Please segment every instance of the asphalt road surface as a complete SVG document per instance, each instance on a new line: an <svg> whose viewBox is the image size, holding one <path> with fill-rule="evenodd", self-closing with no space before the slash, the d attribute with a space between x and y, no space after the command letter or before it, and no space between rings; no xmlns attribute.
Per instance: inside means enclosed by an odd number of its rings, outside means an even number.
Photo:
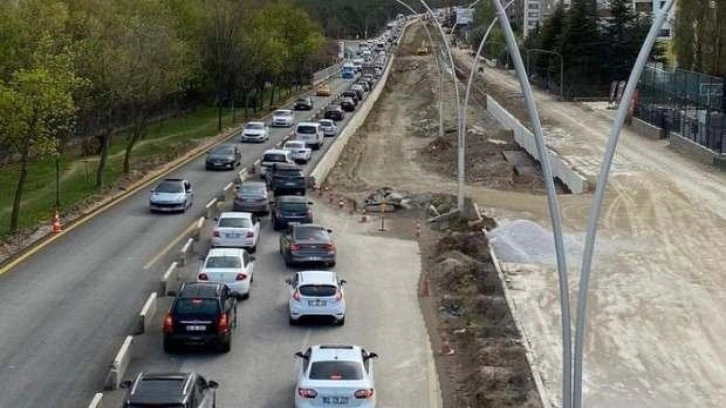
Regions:
<svg viewBox="0 0 726 408"><path fill-rule="evenodd" d="M130 333L133 321L146 296L154 289L167 263L159 253L202 213L204 206L224 185L233 180L235 173L204 171L204 157L199 157L168 176L190 179L196 192L194 206L182 215L151 215L148 209L148 189L144 189L75 229L0 277L0 384L4 385L0 397L0 408L77 407L86 406L94 392L102 388L108 366L126 335ZM267 144L243 144L243 166L249 166L285 135L289 134L292 128L271 128L271 138ZM330 83L333 93L341 92L349 82L337 78ZM314 97L316 108L323 106L329 98ZM297 120L305 120L311 116L310 112L298 113ZM327 137L324 149L330 145L332 139ZM316 159L322 150L313 154Z"/></svg>
<svg viewBox="0 0 726 408"><path fill-rule="evenodd" d="M298 361L292 354L310 345L325 343L355 343L381 355L375 362L378 407L426 408L435 407L438 396L431 352L423 319L417 302L416 287L421 268L416 241L384 237L377 230L377 223L360 224L357 216L350 216L344 211L332 210L315 198L314 213L316 222L332 228L338 251L337 266L332 269L349 282L346 286L347 313L345 326L318 324L289 327L287 313L288 285L284 282L294 271L317 268L313 267L286 268L279 252L279 233L272 230L269 220L265 219L256 255L255 276L250 298L240 304L238 312L238 327L233 336L232 350L228 354L190 350L175 354L164 354L162 346L162 317L172 301L167 297L159 302L157 314L151 331L135 338L131 363L125 379L133 379L139 371L195 371L220 383L217 398L217 407L276 408L292 406ZM119 407L125 390L104 394L103 407ZM184 281L194 281L199 262L192 262L184 271ZM212 222L208 222L205 233L208 242Z"/></svg>

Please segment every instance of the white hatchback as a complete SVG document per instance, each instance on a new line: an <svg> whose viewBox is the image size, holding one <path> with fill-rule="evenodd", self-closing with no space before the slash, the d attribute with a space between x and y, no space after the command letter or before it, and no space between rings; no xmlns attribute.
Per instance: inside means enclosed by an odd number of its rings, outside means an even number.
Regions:
<svg viewBox="0 0 726 408"><path fill-rule="evenodd" d="M249 297L253 275L255 258L247 253L244 249L234 248L211 248L201 268L198 273L197 281L204 282L221 282L226 284L234 296L244 299Z"/></svg>
<svg viewBox="0 0 726 408"><path fill-rule="evenodd" d="M272 126L277 127L290 127L294 126L295 120L295 114L293 110L281 109L283 110L278 110L273 113L272 122Z"/></svg>
<svg viewBox="0 0 726 408"><path fill-rule="evenodd" d="M260 235L260 221L256 216L251 213L245 212L223 212L215 219L217 223L212 233L212 247L226 247L247 248L251 254L255 252Z"/></svg>
<svg viewBox="0 0 726 408"><path fill-rule="evenodd" d="M343 407L376 408L376 399L375 380L372 360L378 357L376 353L370 352L357 345L315 345L302 352L294 354L302 360L295 390L295 408L329 407Z"/></svg>
<svg viewBox="0 0 726 408"><path fill-rule="evenodd" d="M337 126L336 126L334 121L329 119L322 119L317 122L320 124L323 133L325 137L331 137L336 135L337 133Z"/></svg>
<svg viewBox="0 0 726 408"><path fill-rule="evenodd" d="M328 317L333 319L337 325L345 325L346 303L343 286L347 281L338 279L337 274L331 271L303 271L295 273L294 277L286 281L291 287L289 302L289 325L295 325L302 317Z"/></svg>
<svg viewBox="0 0 726 408"><path fill-rule="evenodd" d="M304 163L302 164L308 163L311 157L312 150L306 146L305 142L296 140L290 140L283 145L282 149L290 152L290 156L295 162Z"/></svg>

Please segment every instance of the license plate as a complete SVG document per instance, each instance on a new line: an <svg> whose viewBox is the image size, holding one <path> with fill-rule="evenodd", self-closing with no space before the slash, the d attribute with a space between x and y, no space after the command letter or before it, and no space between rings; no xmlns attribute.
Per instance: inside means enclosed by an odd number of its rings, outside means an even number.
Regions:
<svg viewBox="0 0 726 408"><path fill-rule="evenodd" d="M187 331L205 331L206 327L207 326L201 325L190 325L186 326L186 328Z"/></svg>
<svg viewBox="0 0 726 408"><path fill-rule="evenodd" d="M327 302L328 301L316 300L312 300L308 302L309 306L326 306Z"/></svg>
<svg viewBox="0 0 726 408"><path fill-rule="evenodd" d="M348 404L348 397L323 397L323 403L328 404L332 404L339 405Z"/></svg>
<svg viewBox="0 0 726 408"><path fill-rule="evenodd" d="M309 257L309 260L312 261L319 261L323 259L320 257Z"/></svg>
<svg viewBox="0 0 726 408"><path fill-rule="evenodd" d="M290 181L283 183L287 186L294 186L295 184L295 182Z"/></svg>
<svg viewBox="0 0 726 408"><path fill-rule="evenodd" d="M239 238L243 235L239 233L226 233L226 238L232 239L235 238Z"/></svg>

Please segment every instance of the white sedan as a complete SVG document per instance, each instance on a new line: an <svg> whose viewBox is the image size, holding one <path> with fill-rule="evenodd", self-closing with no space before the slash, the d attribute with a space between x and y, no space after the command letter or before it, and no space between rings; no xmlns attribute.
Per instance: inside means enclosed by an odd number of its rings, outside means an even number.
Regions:
<svg viewBox="0 0 726 408"><path fill-rule="evenodd" d="M306 163L310 160L312 151L311 148L306 147L305 141L288 141L283 145L282 149L290 152L290 158L294 161L300 163Z"/></svg>
<svg viewBox="0 0 726 408"><path fill-rule="evenodd" d="M277 127L290 127L294 126L295 122L295 115L294 111L285 109L274 111L272 119L272 126Z"/></svg>
<svg viewBox="0 0 726 408"><path fill-rule="evenodd" d="M254 122L248 122L242 130L240 141L243 142L266 142L269 138L269 134L267 125L263 122Z"/></svg>
<svg viewBox="0 0 726 408"><path fill-rule="evenodd" d="M338 130L336 125L334 121L330 119L322 119L317 122L320 124L322 130L325 137L329 137L336 136Z"/></svg>
<svg viewBox="0 0 726 408"><path fill-rule="evenodd" d="M247 253L244 249L236 248L211 248L202 267L198 273L197 280L201 282L220 282L226 284L234 296L244 299L248 298L250 293L253 276L255 258Z"/></svg>
<svg viewBox="0 0 726 408"><path fill-rule="evenodd" d="M256 216L251 213L245 212L224 212L216 219L217 223L212 233L212 247L225 247L246 248L252 253L256 251L257 244L259 240L260 232L260 221Z"/></svg>
<svg viewBox="0 0 726 408"><path fill-rule="evenodd" d="M374 382L374 373L372 360L378 357L376 353L369 352L358 345L316 345L309 348L304 352L297 352L296 356L303 360L301 365L295 390L295 408L306 408L334 406L339 407L351 407L372 408L376 406L376 392Z"/></svg>

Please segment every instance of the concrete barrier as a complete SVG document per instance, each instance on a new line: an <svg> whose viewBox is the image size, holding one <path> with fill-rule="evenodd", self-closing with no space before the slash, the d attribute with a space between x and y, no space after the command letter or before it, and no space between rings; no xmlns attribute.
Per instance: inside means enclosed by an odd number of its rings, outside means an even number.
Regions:
<svg viewBox="0 0 726 408"><path fill-rule="evenodd" d="M185 266L187 263L190 255L193 250L193 242L194 242L193 238L189 238L184 245L180 251L179 256L179 266Z"/></svg>
<svg viewBox="0 0 726 408"><path fill-rule="evenodd" d="M146 332L152 320L157 308L157 294L152 292L144 304L140 313L137 318L137 324L133 334L138 335L142 334Z"/></svg>
<svg viewBox="0 0 726 408"><path fill-rule="evenodd" d="M217 213L218 209L217 206L218 198L213 198L205 207L205 216L207 219L211 219L215 217Z"/></svg>
<svg viewBox="0 0 726 408"><path fill-rule="evenodd" d="M310 174L310 176L318 186L323 184L329 173L340 157L348 141L355 133L365 121L368 115L381 94L387 81L395 56L391 56L381 78L376 83L373 89L360 105L345 127L341 130L326 153L317 164ZM336 99L341 95L337 94Z"/></svg>
<svg viewBox="0 0 726 408"><path fill-rule="evenodd" d="M89 408L100 408L102 403L103 395L103 393L96 393L92 399L88 407Z"/></svg>
<svg viewBox="0 0 726 408"><path fill-rule="evenodd" d="M178 280L178 276L177 272L178 262L173 262L167 269L159 282L159 286L157 290L157 298L161 297L165 297L169 290L171 281L174 281Z"/></svg>
<svg viewBox="0 0 726 408"><path fill-rule="evenodd" d="M487 111L492 114L502 126L513 130L514 138L518 145L527 151L535 160L541 161L536 148L534 134L515 117L510 113L492 97L487 94ZM547 148L547 154L551 164L554 177L558 179L567 186L570 191L575 194L581 194L592 190L595 186L590 186L586 178L582 175L564 158L557 153Z"/></svg>
<svg viewBox="0 0 726 408"><path fill-rule="evenodd" d="M336 77L341 74L342 67L342 63L339 63L332 66L328 67L313 74L312 85L316 86L332 78Z"/></svg>
<svg viewBox="0 0 726 408"><path fill-rule="evenodd" d="M105 382L105 388L108 390L114 390L118 389L129 365L131 354L131 349L134 338L133 336L127 336L115 357L110 367L110 369Z"/></svg>
<svg viewBox="0 0 726 408"><path fill-rule="evenodd" d="M198 220L192 232L191 236L194 240L195 241L199 241L201 238L201 232L205 219L205 217L201 216Z"/></svg>
<svg viewBox="0 0 726 408"><path fill-rule="evenodd" d="M223 188L222 193L220 196L220 200L218 201L224 202L232 198L232 196L235 190L234 189L234 182L230 182Z"/></svg>

